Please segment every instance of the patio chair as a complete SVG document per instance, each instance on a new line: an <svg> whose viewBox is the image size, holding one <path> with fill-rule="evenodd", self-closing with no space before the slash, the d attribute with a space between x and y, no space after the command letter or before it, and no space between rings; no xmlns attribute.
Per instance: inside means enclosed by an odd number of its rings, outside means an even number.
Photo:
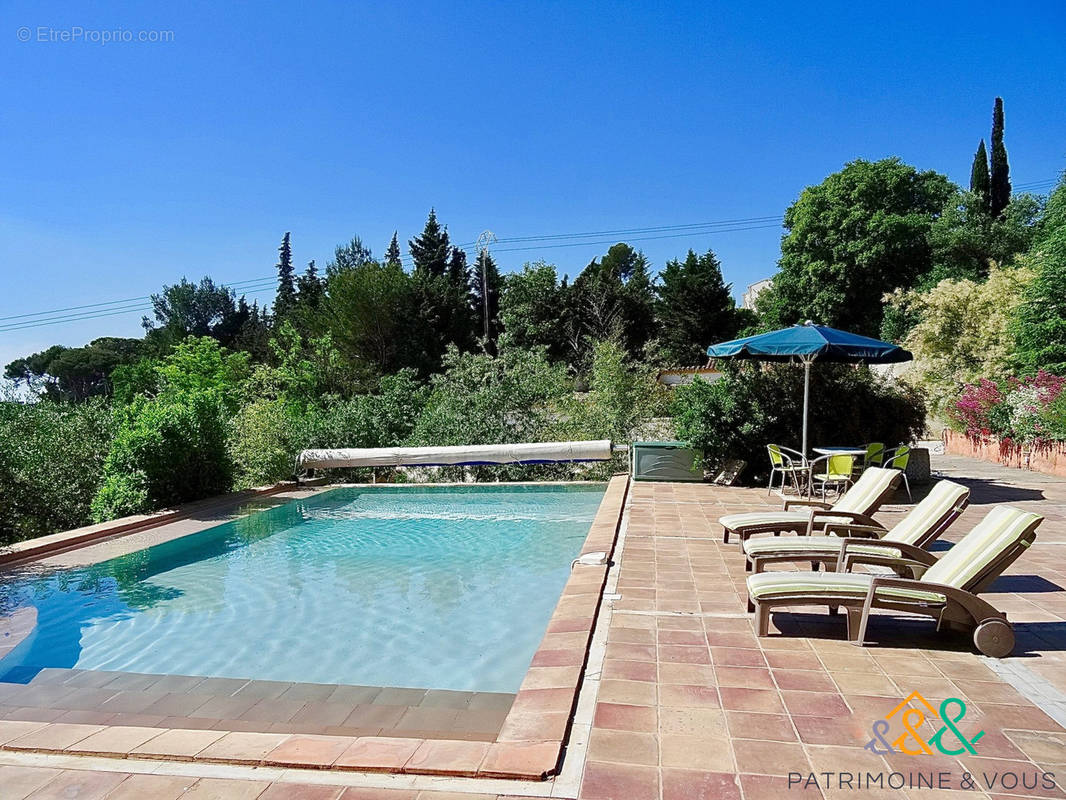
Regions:
<svg viewBox="0 0 1066 800"><path fill-rule="evenodd" d="M783 495L786 479L790 478L797 495L802 494L801 486L807 483L809 467L805 456L797 450L774 444L768 444L767 448L771 464L771 470L767 494L771 494L776 474L781 476L780 490Z"/></svg>
<svg viewBox="0 0 1066 800"><path fill-rule="evenodd" d="M828 487L833 486L839 495L843 487L850 486L853 482L855 466L855 456L848 454L836 454L824 456L811 462L810 467L811 495L815 484L820 486L823 501ZM824 461L825 471L821 472L816 471L816 465Z"/></svg>
<svg viewBox="0 0 1066 800"><path fill-rule="evenodd" d="M847 631L849 640L863 646L870 614L874 608L931 616L937 620L937 631L944 627L971 631L975 647L986 656L1003 658L1012 652L1016 638L1005 614L977 596L1032 545L1042 516L1003 505L994 507L985 518L939 559L922 549L896 543L903 556L894 559L851 552L862 540L844 539L835 572L766 572L747 578L749 601L756 614L758 636L768 634L770 611L781 606L827 605L833 614L840 605L847 609ZM911 569L916 578L850 572L852 567L865 562Z"/></svg>
<svg viewBox="0 0 1066 800"><path fill-rule="evenodd" d="M889 531L877 526L870 526L853 523L831 523L825 526L825 535L752 538L743 543L747 570L756 573L763 572L767 564L782 562L809 562L815 571L822 563L829 569L833 568L837 563L845 538L865 539L865 544L852 546L851 552L900 558L904 551L893 545L902 544L924 550L951 526L969 503L969 488L943 479Z"/></svg>
<svg viewBox="0 0 1066 800"><path fill-rule="evenodd" d="M886 465L890 468L901 470L903 483L910 501L912 497L911 492L906 474L906 470L909 463L911 448L905 444L885 453Z"/></svg>
<svg viewBox="0 0 1066 800"><path fill-rule="evenodd" d="M754 534L772 533L776 535L786 532L801 534L821 533L830 522L844 523L851 522L885 529L871 516L892 493L899 479L899 470L870 468L833 504L815 500L785 500L782 511L740 513L723 516L718 520L723 527L723 542L728 543L731 534L736 534L742 543ZM794 511L790 509L804 507L808 510Z"/></svg>
<svg viewBox="0 0 1066 800"><path fill-rule="evenodd" d="M884 465L885 448L884 444L875 442L866 445L866 449L861 466L864 470L872 466L877 466L879 467Z"/></svg>

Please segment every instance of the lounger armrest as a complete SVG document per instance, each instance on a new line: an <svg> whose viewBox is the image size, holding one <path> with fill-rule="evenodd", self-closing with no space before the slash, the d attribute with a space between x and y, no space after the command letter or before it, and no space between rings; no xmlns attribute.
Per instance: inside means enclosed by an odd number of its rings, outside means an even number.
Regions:
<svg viewBox="0 0 1066 800"><path fill-rule="evenodd" d="M831 508L822 510L812 510L810 517L808 521L806 533L809 535L813 533L815 522L821 518L827 518L844 517L860 524L878 528L885 530L883 526L873 518L858 512L840 511Z"/></svg>
<svg viewBox="0 0 1066 800"><path fill-rule="evenodd" d="M928 581L878 575L872 580L867 594L866 605L870 606L874 603L878 589L893 588L910 589L935 593L944 595L948 601L957 605L971 615L976 623L989 619L1006 619L1006 614L1000 611L974 594L956 587Z"/></svg>
<svg viewBox="0 0 1066 800"><path fill-rule="evenodd" d="M886 531L883 527L849 523L831 523L826 525L824 531L826 535L836 535L842 538L854 538L866 540L873 539L880 539L885 535Z"/></svg>
<svg viewBox="0 0 1066 800"><path fill-rule="evenodd" d="M828 509L832 507L830 503L814 500L785 500L783 508L784 511L788 511L794 506L814 507L824 509Z"/></svg>
<svg viewBox="0 0 1066 800"><path fill-rule="evenodd" d="M860 512L856 512L837 510L831 507L823 510L816 510L812 511L812 518L820 518L845 517L851 520L852 522L886 531L886 527L869 515Z"/></svg>
<svg viewBox="0 0 1066 800"><path fill-rule="evenodd" d="M837 572L851 572L854 565L861 564L895 567L911 567L923 572L938 560L924 549L905 543L881 540L875 543L854 538L845 538L838 555ZM894 556L889 553L876 555L867 553L852 552L853 547L872 547L870 546L899 551L901 556Z"/></svg>

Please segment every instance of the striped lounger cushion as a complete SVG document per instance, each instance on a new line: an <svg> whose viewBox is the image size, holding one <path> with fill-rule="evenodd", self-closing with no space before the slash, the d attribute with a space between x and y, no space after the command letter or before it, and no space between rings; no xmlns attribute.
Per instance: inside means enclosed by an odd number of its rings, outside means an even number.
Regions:
<svg viewBox="0 0 1066 800"><path fill-rule="evenodd" d="M754 601L784 596L801 595L815 601L837 598L848 598L861 599L867 595L873 575L864 573L771 572L750 576L747 581L749 595ZM946 602L944 595L929 591L907 589L887 588L878 592L878 598L941 604ZM801 599L796 605L803 604Z"/></svg>
<svg viewBox="0 0 1066 800"><path fill-rule="evenodd" d="M867 514L874 503L885 491L898 474L898 470L871 468L864 473L850 490L834 504L832 509L825 513L831 513L834 509L842 511ZM741 530L746 527L761 527L779 523L784 527L792 527L803 524L810 518L811 511L794 512L778 511L774 512L751 512L724 516L719 519L719 523L729 530ZM818 526L834 521L844 523L851 521L850 517L828 518L819 515Z"/></svg>
<svg viewBox="0 0 1066 800"><path fill-rule="evenodd" d="M751 538L744 542L744 552L750 556L796 553L800 555L807 554L837 554L841 549L844 538L835 536L801 536L803 537L771 538ZM870 544L852 545L849 552L856 552L868 555L899 557L900 551L887 545L878 545L871 540Z"/></svg>

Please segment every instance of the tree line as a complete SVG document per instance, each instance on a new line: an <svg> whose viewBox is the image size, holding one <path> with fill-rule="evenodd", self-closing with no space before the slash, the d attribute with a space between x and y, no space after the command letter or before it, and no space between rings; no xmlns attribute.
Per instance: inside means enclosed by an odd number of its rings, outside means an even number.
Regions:
<svg viewBox="0 0 1066 800"><path fill-rule="evenodd" d="M631 359L673 366L702 364L708 343L729 338L754 324L754 315L736 306L716 255L710 250L669 261L656 278L645 254L622 242L587 264L572 281L545 261L527 264L516 273L501 275L492 255L482 250L471 264L431 209L423 231L407 243L411 269L405 270L396 234L379 260L358 236L339 246L322 272L312 260L300 274L295 269L291 233L285 233L279 247L277 292L272 307L262 308L206 276L195 283L184 278L152 296L152 315L143 319L144 339L99 338L82 347L55 346L7 364L5 377L38 390L47 398L77 401L113 393L115 370L122 370L124 383L139 362L160 358L189 336L211 338L230 350L248 353L254 362L272 362L271 339L288 324L313 357L313 342L326 336L341 358L335 389L346 395L372 390L381 377L409 368L424 378L439 371L446 348L497 355L501 347L545 348L551 361L564 363L574 375L586 374L596 341L617 340Z"/></svg>
<svg viewBox="0 0 1066 800"><path fill-rule="evenodd" d="M652 437L682 436L716 458L744 459L757 480L767 440L792 446L798 426L794 369L740 366L716 384L696 384L669 397L653 381L656 368L701 364L710 343L807 319L903 343L916 354L914 369L900 383L888 384L865 372L824 369L817 391L851 400L814 425L823 438L866 430L886 441L917 436L926 421L926 400L938 416L954 419L953 404L980 377L1002 382L1004 416L1039 401L1039 419L995 427L1066 439L1066 396L1048 394L1064 382L1025 376L1066 373L1066 180L1046 197L1012 191L1000 99L994 105L991 156L980 141L967 188L893 158L854 161L801 194L786 211L778 270L753 311L736 307L714 251L690 252L655 271L644 253L621 241L571 276L539 260L502 275L488 252L476 253L472 264L431 209L423 229L403 250L395 233L379 260L357 235L338 247L323 270L313 261L298 271L290 232L280 238L275 299L265 308L210 279L182 280L154 294L141 339L102 337L80 348L56 346L7 364L5 376L32 389L43 402L0 401L0 538L19 538L287 477L295 454L304 447L475 444L641 436L650 418L668 418ZM574 476L562 469L484 468L477 477Z"/></svg>

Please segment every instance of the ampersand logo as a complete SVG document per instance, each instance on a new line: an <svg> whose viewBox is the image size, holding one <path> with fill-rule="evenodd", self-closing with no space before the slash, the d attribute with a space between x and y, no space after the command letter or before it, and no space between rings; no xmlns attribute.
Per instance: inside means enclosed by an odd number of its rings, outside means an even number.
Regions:
<svg viewBox="0 0 1066 800"><path fill-rule="evenodd" d="M976 755L975 744L985 735L983 730L968 738L957 725L965 717L966 707L964 701L958 698L946 698L936 710L919 692L913 692L881 719L876 720L872 726L872 738L864 747L876 754L901 753L909 755L933 755L933 747L944 755L955 756L965 753ZM931 733L927 736L922 726L927 726Z"/></svg>

